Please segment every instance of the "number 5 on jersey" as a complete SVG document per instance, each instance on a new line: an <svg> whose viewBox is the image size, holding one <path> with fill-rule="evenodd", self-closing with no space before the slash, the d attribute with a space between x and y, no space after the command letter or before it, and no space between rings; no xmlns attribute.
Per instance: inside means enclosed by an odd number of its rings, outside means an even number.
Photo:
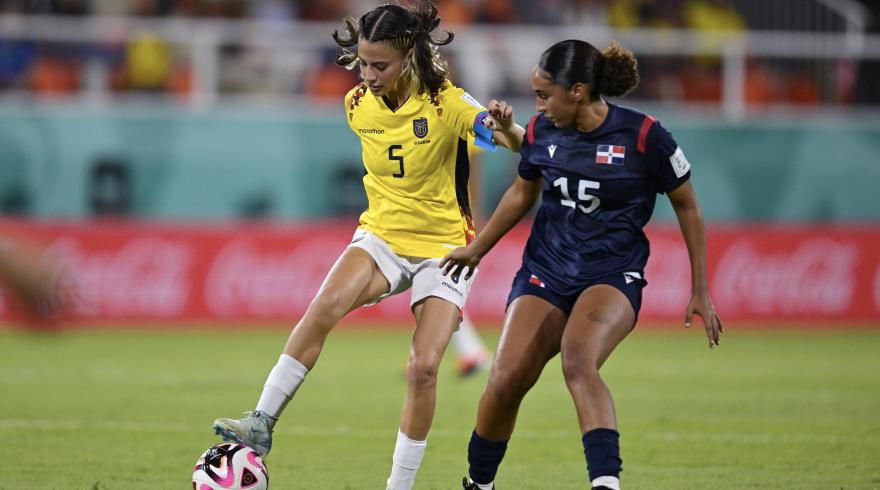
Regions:
<svg viewBox="0 0 880 490"><path fill-rule="evenodd" d="M391 145L388 149L388 156L389 160L398 161L399 165L399 173L393 173L391 177L398 178L403 178L405 174L404 165L404 161L403 157L398 155L394 155L394 151L402 149L402 145Z"/></svg>
<svg viewBox="0 0 880 490"><path fill-rule="evenodd" d="M600 189L600 183L588 180L579 180L578 191L578 199L587 204L586 208L583 204L577 204L577 208L588 215L600 206L600 199L596 196L588 194L586 189ZM567 177L560 177L553 182L554 187L559 187L563 197L561 204L572 208L576 208L576 202L572 200L568 188L568 181Z"/></svg>

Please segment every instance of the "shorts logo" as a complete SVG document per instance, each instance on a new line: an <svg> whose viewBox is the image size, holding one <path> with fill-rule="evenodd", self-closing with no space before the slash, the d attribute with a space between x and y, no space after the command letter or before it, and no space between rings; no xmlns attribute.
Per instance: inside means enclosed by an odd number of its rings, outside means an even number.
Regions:
<svg viewBox="0 0 880 490"><path fill-rule="evenodd" d="M456 293L460 296L463 296L463 294L460 290L448 283L444 281L440 284L445 287Z"/></svg>
<svg viewBox="0 0 880 490"><path fill-rule="evenodd" d="M625 280L625 284L629 284L636 280L641 280L642 278L640 273L636 272L625 272L623 273Z"/></svg>
<svg viewBox="0 0 880 490"><path fill-rule="evenodd" d="M414 119L413 122L413 129L414 133L417 138L423 138L427 135L428 131L428 122L427 118L423 117L422 118Z"/></svg>
<svg viewBox="0 0 880 490"><path fill-rule="evenodd" d="M529 283L536 285L543 288L545 287L545 285L537 276L533 275L531 275L529 281Z"/></svg>

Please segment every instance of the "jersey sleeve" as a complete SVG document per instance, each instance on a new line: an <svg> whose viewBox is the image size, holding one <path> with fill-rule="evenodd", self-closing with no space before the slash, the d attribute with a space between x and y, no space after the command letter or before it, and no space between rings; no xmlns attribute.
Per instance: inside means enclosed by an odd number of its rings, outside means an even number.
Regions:
<svg viewBox="0 0 880 490"><path fill-rule="evenodd" d="M442 92L442 105L445 105L442 117L456 136L463 139L470 137L474 140L476 145L493 152L497 148L492 138L492 131L483 126L483 121L488 115L488 111L475 99L461 88L451 85Z"/></svg>
<svg viewBox="0 0 880 490"><path fill-rule="evenodd" d="M533 148L535 124L538 117L536 114L529 122L520 149L520 162L518 166L518 173L521 178L532 181L541 177L541 171L539 167L532 164L530 160Z"/></svg>
<svg viewBox="0 0 880 490"><path fill-rule="evenodd" d="M669 132L657 120L651 127L648 133L646 143L646 154L654 166L654 173L658 184L657 188L659 193L667 193L674 190L690 178L690 164L682 150Z"/></svg>

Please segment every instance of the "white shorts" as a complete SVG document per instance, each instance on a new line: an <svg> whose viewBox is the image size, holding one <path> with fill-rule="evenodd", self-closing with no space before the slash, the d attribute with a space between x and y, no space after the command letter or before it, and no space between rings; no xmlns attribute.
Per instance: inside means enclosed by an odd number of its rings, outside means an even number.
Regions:
<svg viewBox="0 0 880 490"><path fill-rule="evenodd" d="M467 280L462 276L456 281L450 276L444 276L439 266L441 258L429 259L397 255L386 242L368 230L357 229L348 247L356 247L365 250L374 260L390 284L389 291L365 306L373 305L388 297L412 289L410 307L426 298L432 296L447 300L462 310L466 301L469 290L476 276L476 272Z"/></svg>

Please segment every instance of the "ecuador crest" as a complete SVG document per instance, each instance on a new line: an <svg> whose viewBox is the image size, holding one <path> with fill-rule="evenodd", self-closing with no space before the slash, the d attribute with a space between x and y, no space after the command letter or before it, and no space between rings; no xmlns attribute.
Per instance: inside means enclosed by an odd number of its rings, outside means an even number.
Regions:
<svg viewBox="0 0 880 490"><path fill-rule="evenodd" d="M421 139L427 135L428 131L428 121L426 117L422 117L413 120L413 131L416 137Z"/></svg>

